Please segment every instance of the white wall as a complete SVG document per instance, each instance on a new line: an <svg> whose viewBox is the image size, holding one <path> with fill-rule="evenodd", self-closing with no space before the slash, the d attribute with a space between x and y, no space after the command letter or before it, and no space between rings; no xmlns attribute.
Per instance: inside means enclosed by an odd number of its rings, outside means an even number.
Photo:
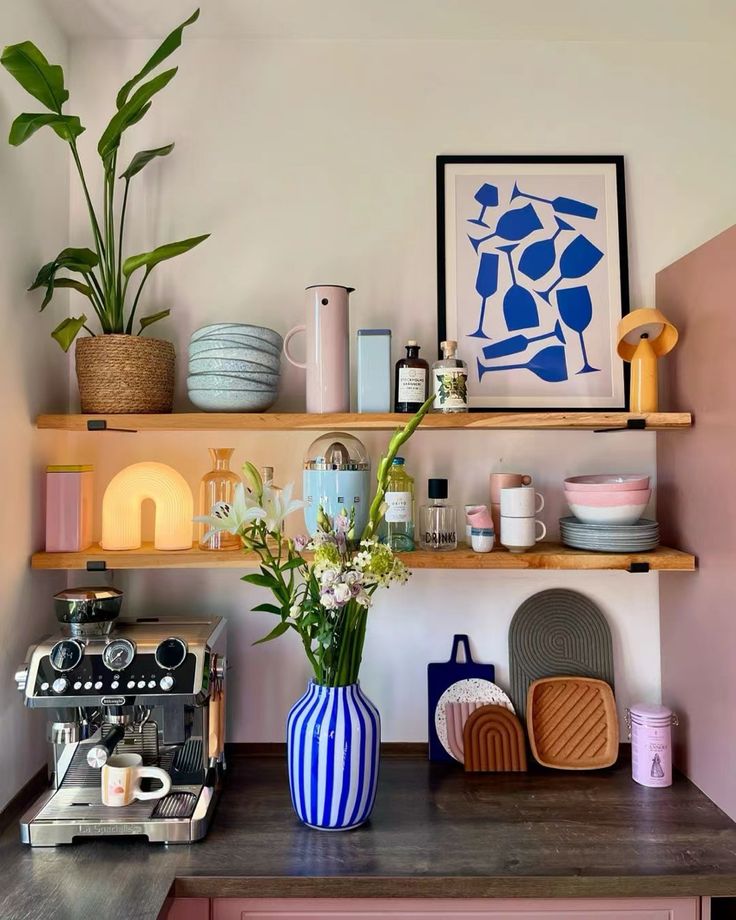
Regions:
<svg viewBox="0 0 736 920"><path fill-rule="evenodd" d="M28 556L43 542L43 472L45 464L53 461L61 440L52 433L41 436L34 432L32 420L37 412L67 410L67 359L48 334L66 313L67 301L63 294L39 317L39 292L25 293L40 266L54 257L68 242L68 175L66 146L51 132L42 131L21 148L11 148L5 143L11 120L22 111L36 111L38 105L4 71L0 72L0 253L0 331L0 404L3 420L0 456L2 551L0 555L0 739L0 809L47 759L44 718L25 710L12 678L30 643L49 632L53 618L50 595L64 585L64 575L31 573ZM66 63L67 43L33 0L9 0L0 6L0 30L3 46L32 38L53 62Z"/></svg>
<svg viewBox="0 0 736 920"><path fill-rule="evenodd" d="M733 48L702 43L673 42L293 41L196 40L191 30L179 55L180 73L127 141L125 161L135 150L176 140L175 153L139 177L132 204L130 251L211 230L213 236L200 249L160 268L146 298L152 310L173 306L173 319L155 329L174 340L182 356L191 330L206 322L231 319L266 323L284 332L301 318L303 286L320 280L354 284L352 328L391 325L397 343L413 336L432 354L436 335L434 156L439 153L624 153L627 159L632 305L651 303L655 270L731 221L734 202L733 164L736 142L730 95L734 74ZM410 588L382 596L371 623L362 683L381 708L386 740L425 738L424 665L447 656L453 631L469 631L479 659L496 662L501 683L506 681L506 632L512 612L527 595L552 585L579 588L602 605L615 635L618 703L659 698L658 576L593 573L498 574L427 572L415 575ZM282 740L285 714L303 686L306 671L296 643L285 641L254 649L249 644L268 628L268 621L247 611L260 595L239 582L236 572L174 571L116 576L128 593L128 610L219 611L231 620L231 741ZM485 498L487 474L494 467L532 471L550 499L549 523L560 513L559 484L564 474L605 469L655 472L654 435L515 433L420 434L406 453L421 493L427 475L449 475L456 504ZM146 457L172 462L195 484L206 467L206 447L227 443L237 447L237 456L275 465L280 482L296 478L309 435L109 435L105 452L95 456L100 441L85 435L75 439L76 454L96 460L100 487L121 464ZM94 130L86 140L90 158L117 89L151 52L149 41L82 41L73 43L72 96ZM281 408L301 408L303 383L297 371L285 365ZM78 197L72 199L72 239L84 225ZM184 360L180 359L178 408L184 408ZM374 434L366 440L376 458L385 439Z"/></svg>

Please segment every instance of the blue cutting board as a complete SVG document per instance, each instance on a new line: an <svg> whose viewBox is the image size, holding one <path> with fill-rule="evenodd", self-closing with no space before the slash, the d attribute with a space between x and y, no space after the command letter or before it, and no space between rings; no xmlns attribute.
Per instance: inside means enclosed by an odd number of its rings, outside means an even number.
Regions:
<svg viewBox="0 0 736 920"><path fill-rule="evenodd" d="M455 634L450 658L447 662L429 663L427 668L428 686L428 722L429 760L434 761L456 762L452 756L446 752L437 735L435 728L435 711L440 698L446 689L458 681L471 678L481 678L494 683L495 669L494 665L476 663L472 658L468 634ZM464 661L458 660L461 646L464 653Z"/></svg>

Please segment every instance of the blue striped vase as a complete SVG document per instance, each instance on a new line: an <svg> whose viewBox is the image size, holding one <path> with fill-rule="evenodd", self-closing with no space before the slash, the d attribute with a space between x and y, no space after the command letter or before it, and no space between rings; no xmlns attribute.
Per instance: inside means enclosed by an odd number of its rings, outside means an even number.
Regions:
<svg viewBox="0 0 736 920"><path fill-rule="evenodd" d="M325 830L346 830L357 827L369 819L375 800L379 765L380 741L380 717L376 708L362 692L358 683L337 687L321 686L310 680L307 692L292 708L287 719L287 745L290 788L293 806L300 819L310 827Z"/></svg>

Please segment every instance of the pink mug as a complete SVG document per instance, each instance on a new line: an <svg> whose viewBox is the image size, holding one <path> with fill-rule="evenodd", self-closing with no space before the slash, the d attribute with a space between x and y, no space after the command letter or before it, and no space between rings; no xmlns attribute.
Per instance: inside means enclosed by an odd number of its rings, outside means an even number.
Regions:
<svg viewBox="0 0 736 920"><path fill-rule="evenodd" d="M307 299L306 323L293 327L286 335L284 341L284 353L289 362L297 367L306 369L306 409L310 413L350 412L349 375L349 328L348 299L354 288L337 285L316 285L306 288ZM306 332L306 362L297 361L289 351L290 340L299 332Z"/></svg>
<svg viewBox="0 0 736 920"><path fill-rule="evenodd" d="M490 493L491 503L496 505L500 504L500 494L502 489L507 488L512 488L531 485L532 481L532 477L528 474L512 473L492 473L490 476Z"/></svg>
<svg viewBox="0 0 736 920"><path fill-rule="evenodd" d="M473 528L486 529L494 529L493 520L486 506L480 506L472 511L468 511L465 515Z"/></svg>

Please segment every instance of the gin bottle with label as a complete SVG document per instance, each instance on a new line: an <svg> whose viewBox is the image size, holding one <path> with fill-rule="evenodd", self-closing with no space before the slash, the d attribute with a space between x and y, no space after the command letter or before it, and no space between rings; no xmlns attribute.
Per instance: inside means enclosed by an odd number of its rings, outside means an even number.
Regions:
<svg viewBox="0 0 736 920"><path fill-rule="evenodd" d="M419 519L421 548L426 550L441 551L455 550L457 547L456 512L454 507L447 504L448 490L448 479L428 479L428 493L429 503L421 508Z"/></svg>
<svg viewBox="0 0 736 920"><path fill-rule="evenodd" d="M443 358L434 363L432 369L432 375L435 398L433 410L446 413L468 412L468 394L467 385L468 371L466 362L457 357L457 341L448 340L441 343Z"/></svg>
<svg viewBox="0 0 736 920"><path fill-rule="evenodd" d="M411 551L415 549L414 536L414 480L406 471L404 458L396 456L389 471L388 484L385 494L386 511L378 533L382 543L386 543L395 551Z"/></svg>
<svg viewBox="0 0 736 920"><path fill-rule="evenodd" d="M395 412L412 414L419 410L428 397L429 367L427 361L419 357L420 346L414 340L408 340L406 347L406 357L401 359L396 363L395 372Z"/></svg>

